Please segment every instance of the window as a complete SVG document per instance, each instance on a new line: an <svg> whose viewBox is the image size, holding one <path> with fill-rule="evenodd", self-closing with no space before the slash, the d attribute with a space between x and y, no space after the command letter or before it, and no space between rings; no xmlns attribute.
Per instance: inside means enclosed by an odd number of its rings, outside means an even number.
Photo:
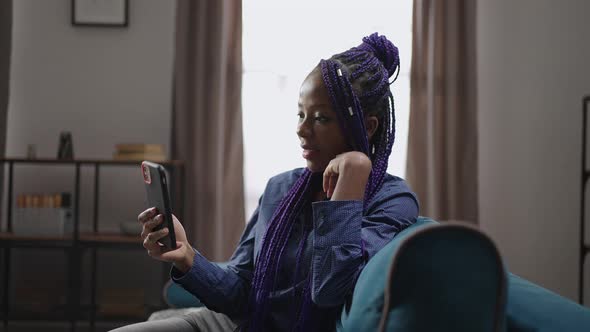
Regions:
<svg viewBox="0 0 590 332"><path fill-rule="evenodd" d="M269 178L281 172L305 166L295 131L297 122L297 102L300 85L306 76L320 60L360 44L364 36L377 32L388 37L400 50L401 71L397 81L391 86L395 101L396 121L396 139L389 162L388 173L403 177L405 172L409 106L409 76L412 35L412 0L370 0L362 1L338 0L323 1L303 0L284 2L265 0L243 1L243 58L244 68L242 97L244 138L244 164L246 214L249 219L254 210Z"/></svg>

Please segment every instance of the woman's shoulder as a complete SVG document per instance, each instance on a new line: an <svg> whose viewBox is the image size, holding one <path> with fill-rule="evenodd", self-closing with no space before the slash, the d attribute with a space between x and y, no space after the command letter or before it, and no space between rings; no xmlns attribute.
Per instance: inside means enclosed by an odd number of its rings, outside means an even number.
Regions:
<svg viewBox="0 0 590 332"><path fill-rule="evenodd" d="M385 173L384 178L384 182L383 180L384 185L391 186L408 187L407 182L402 178L398 176L390 174L391 173Z"/></svg>
<svg viewBox="0 0 590 332"><path fill-rule="evenodd" d="M390 203L394 201L395 199L405 197L405 205L407 205L407 198L411 198L415 204L416 208L416 211L419 211L419 205L420 207L419 199L417 195L411 188L407 182L403 178L387 173L386 172L383 184L381 188L374 197L371 202L371 209L380 204L389 202Z"/></svg>
<svg viewBox="0 0 590 332"><path fill-rule="evenodd" d="M305 170L305 168L301 167L302 168L297 168L277 174L271 177L268 182L271 183L286 182L290 182L294 183L301 175Z"/></svg>
<svg viewBox="0 0 590 332"><path fill-rule="evenodd" d="M386 172L384 179L383 184L376 196L387 196L387 197L403 195L407 195L412 196L417 202L417 197L408 184L403 178L387 173Z"/></svg>
<svg viewBox="0 0 590 332"><path fill-rule="evenodd" d="M291 170L283 172L271 177L267 183L265 191L265 194L269 194L276 195L288 191L297 180L301 176L305 170L305 168L296 168Z"/></svg>

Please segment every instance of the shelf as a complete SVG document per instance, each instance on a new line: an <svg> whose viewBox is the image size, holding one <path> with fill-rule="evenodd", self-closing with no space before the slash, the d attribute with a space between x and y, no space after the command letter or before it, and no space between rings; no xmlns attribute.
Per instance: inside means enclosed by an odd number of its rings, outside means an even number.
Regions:
<svg viewBox="0 0 590 332"><path fill-rule="evenodd" d="M48 236L26 235L19 235L12 233L4 232L0 232L0 247L57 247L62 248L71 247L74 243L73 236ZM79 234L79 243L83 246L97 247L106 246L125 246L136 247L143 249L142 245L142 241L139 235L135 236L124 235L115 233L96 233L88 232Z"/></svg>
<svg viewBox="0 0 590 332"><path fill-rule="evenodd" d="M81 170L86 167L95 169L93 176L94 182L94 199L92 207L94 213L91 230L100 229L98 220L101 167L139 167L141 160L87 159L60 160L52 158L27 159L23 158L0 158L0 166L6 165L8 170L7 182L8 186L6 217L8 221L5 232L0 231L0 247L2 255L7 255L0 267L0 285L4 300L0 298L0 323L8 324L12 321L26 320L35 321L68 321L72 323L72 329L76 329L76 324L86 321L92 325L97 321L127 321L131 322L144 321L154 307L146 305L133 308L117 307L120 303L113 305L97 303L97 286L99 278L97 249L136 250L144 250L140 235L126 235L115 232L104 232L82 231L79 212L81 195ZM74 189L72 196L74 231L61 236L25 235L8 232L11 228L14 187L14 169L23 165L37 167L46 166L69 167L74 168ZM10 296L11 279L5 275L12 275L11 248L44 248L65 250L68 255L66 273L68 282L65 300L67 304L55 306L51 304L51 298L47 298L48 306L23 305ZM158 161L170 172L171 195L178 195L178 201L183 202L184 191L182 178L184 163L178 160ZM91 267L90 290L89 298L85 297L85 274L82 269L86 266L84 252L88 250L92 252L89 263ZM163 287L168 278L169 266L165 263L160 287ZM88 304L80 303L83 298L92 303ZM129 302L127 297L124 302Z"/></svg>
<svg viewBox="0 0 590 332"><path fill-rule="evenodd" d="M64 160L49 158L37 158L33 159L19 158L0 158L0 163L6 163L10 162L15 163L40 164L60 164L64 165L75 164L90 164L113 165L133 165L137 166L141 164L141 160L125 160L103 159L80 159ZM157 163L167 166L182 166L183 162L179 160L164 160Z"/></svg>
<svg viewBox="0 0 590 332"><path fill-rule="evenodd" d="M68 321L68 308L64 305L57 305L45 307L33 307L25 305L19 305L11 307L8 316L8 320L20 320L43 321ZM4 318L4 311L2 311L2 317Z"/></svg>
<svg viewBox="0 0 590 332"><path fill-rule="evenodd" d="M65 236L50 236L28 235L20 235L12 233L4 232L0 232L0 247L56 247L60 248L71 247L73 243L73 238L71 235Z"/></svg>
<svg viewBox="0 0 590 332"><path fill-rule="evenodd" d="M17 241L72 241L73 239L72 235L64 236L52 236L30 235L21 235L13 233L5 232L0 232L0 240Z"/></svg>
<svg viewBox="0 0 590 332"><path fill-rule="evenodd" d="M135 236L125 235L114 233L81 233L79 239L80 243L85 246L96 247L121 246L136 247L139 249L143 249L142 240L139 235Z"/></svg>
<svg viewBox="0 0 590 332"><path fill-rule="evenodd" d="M132 243L134 244L141 243L141 239L139 235L136 236L124 235L116 233L80 233L80 241L85 242L110 243Z"/></svg>

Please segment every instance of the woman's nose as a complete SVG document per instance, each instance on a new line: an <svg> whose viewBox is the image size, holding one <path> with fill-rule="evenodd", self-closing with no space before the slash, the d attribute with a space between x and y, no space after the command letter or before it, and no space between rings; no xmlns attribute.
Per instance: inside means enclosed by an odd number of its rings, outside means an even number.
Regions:
<svg viewBox="0 0 590 332"><path fill-rule="evenodd" d="M311 132L311 129L307 119L303 119L299 121L296 132L299 137L306 137L310 136Z"/></svg>

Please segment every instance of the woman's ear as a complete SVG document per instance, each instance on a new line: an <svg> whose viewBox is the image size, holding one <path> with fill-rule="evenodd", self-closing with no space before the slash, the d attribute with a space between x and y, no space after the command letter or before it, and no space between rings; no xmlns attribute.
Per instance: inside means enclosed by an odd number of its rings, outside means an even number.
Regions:
<svg viewBox="0 0 590 332"><path fill-rule="evenodd" d="M378 118L375 116L367 116L365 120L365 126L367 133L368 137L368 141L370 142L378 127L379 123Z"/></svg>

